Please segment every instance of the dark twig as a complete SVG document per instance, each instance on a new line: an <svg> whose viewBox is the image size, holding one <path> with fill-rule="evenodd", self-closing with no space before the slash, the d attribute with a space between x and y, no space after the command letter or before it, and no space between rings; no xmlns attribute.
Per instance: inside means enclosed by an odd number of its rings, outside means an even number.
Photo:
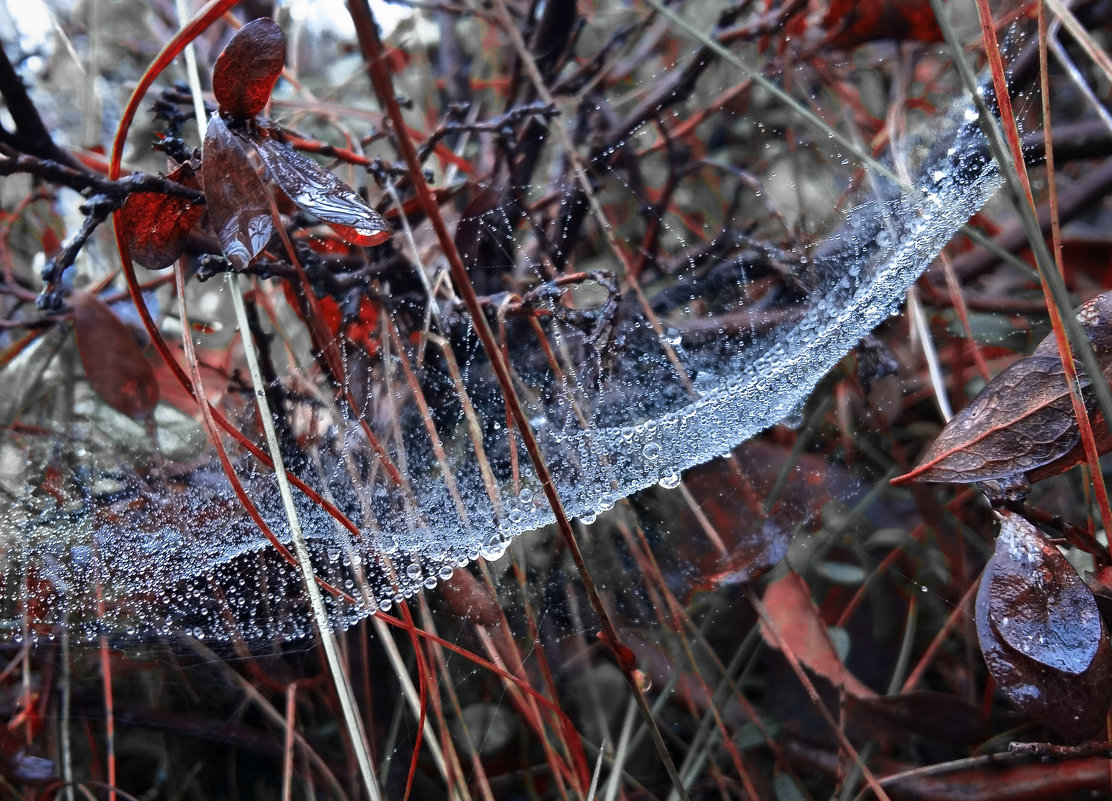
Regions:
<svg viewBox="0 0 1112 801"><path fill-rule="evenodd" d="M185 198L195 203L204 203L204 194L160 175L145 173L135 173L115 181L62 163L57 160L40 158L31 154L0 159L0 176L25 173L90 196L98 195L115 204L118 209L130 194L139 192L158 193Z"/></svg>
<svg viewBox="0 0 1112 801"><path fill-rule="evenodd" d="M42 120L23 83L4 50L0 46L0 94L3 98L5 105L15 124L15 131L9 131L0 124L0 142L18 152L30 154L67 165L80 171L81 165L74 157L59 147L54 141Z"/></svg>
<svg viewBox="0 0 1112 801"><path fill-rule="evenodd" d="M35 302L40 309L55 311L61 308L63 303L63 293L59 286L65 271L74 261L93 233L118 206L114 201L102 195L95 195L79 209L86 215L80 230L65 241L57 254L43 267L42 274L44 288Z"/></svg>
<svg viewBox="0 0 1112 801"><path fill-rule="evenodd" d="M512 136L516 127L523 121L532 117L550 119L558 116L559 112L555 107L542 102L535 102L528 105L517 107L503 114L484 121L469 123L463 121L468 109L467 105L457 104L449 107L444 119L422 145L418 152L418 160L423 163L431 154L437 143L447 136L461 132L490 133L508 137Z"/></svg>

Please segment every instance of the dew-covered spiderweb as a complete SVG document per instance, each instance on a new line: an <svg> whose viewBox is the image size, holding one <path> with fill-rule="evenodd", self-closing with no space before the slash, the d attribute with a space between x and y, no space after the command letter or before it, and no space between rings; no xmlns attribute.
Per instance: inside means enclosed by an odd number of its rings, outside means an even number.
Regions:
<svg viewBox="0 0 1112 801"><path fill-rule="evenodd" d="M910 285L1000 185L972 101L960 92L941 47L908 55L931 80L900 144L911 185L862 162L840 140L893 164L865 127L882 128L889 95L869 82L870 65L841 61L830 75L801 62L785 72L757 38L733 46L836 132L836 138L640 7L615 7L586 21L570 55L536 57L557 105L547 110L505 38L479 19L458 21L474 32L469 89L464 93L422 56L395 74L419 144L442 120L452 120L425 160L447 221L484 307L567 514L586 523L636 492L679 485L682 472L713 459L774 424L797 417L817 384L870 331L897 312ZM278 379L269 389L289 470L313 491L296 493L298 512L321 578L346 596L329 595L332 619L342 625L411 597L480 558L497 560L518 535L553 523L554 515L427 221L416 211L387 134L366 145L385 181L393 182L409 218L386 247L333 255L299 245L320 299L346 321L329 340L330 362L313 344L280 257L255 283L259 338ZM9 365L0 452L5 622L15 633L49 631L61 622L80 634L185 632L212 638L298 637L309 632L301 576L275 551L241 507L197 420L164 400L149 427L112 411L84 384L66 331L40 338ZM303 59L303 89L280 83L273 117L310 136L381 131L382 117L356 60L312 64ZM200 341L206 392L250 441L264 447L218 277L190 283L190 335ZM270 468L226 437L236 474L274 534L286 541L289 529ZM148 304L171 340L183 332L167 289L151 289ZM397 45L417 53L432 29L419 11L393 34ZM325 102L311 99L313 71L339 89ZM192 333L224 320L224 338ZM856 102L843 107L838 89L857 86ZM349 164L330 165L348 181L360 182ZM305 230L313 221L293 216L290 231Z"/></svg>

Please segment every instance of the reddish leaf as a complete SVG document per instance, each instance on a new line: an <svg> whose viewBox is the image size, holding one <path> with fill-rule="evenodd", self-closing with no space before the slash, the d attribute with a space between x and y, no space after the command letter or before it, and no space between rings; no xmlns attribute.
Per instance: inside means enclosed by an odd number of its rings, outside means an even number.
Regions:
<svg viewBox="0 0 1112 801"><path fill-rule="evenodd" d="M78 351L86 377L94 391L111 407L135 419L145 419L151 414L159 399L158 384L152 367L130 330L105 303L93 294L80 294L71 299Z"/></svg>
<svg viewBox="0 0 1112 801"><path fill-rule="evenodd" d="M230 130L222 118L216 115L210 119L203 148L202 175L210 223L220 240L225 255L235 267L241 269L251 262L267 245L273 230L270 206L266 188L253 167L239 140Z"/></svg>
<svg viewBox="0 0 1112 801"><path fill-rule="evenodd" d="M986 567L977 596L976 617L978 636L987 666L1002 691L1020 710L1067 737L1082 738L1095 732L1103 724L1112 696L1112 650L1094 599L1063 555L1026 519L1006 512L993 556Z"/></svg>
<svg viewBox="0 0 1112 801"><path fill-rule="evenodd" d="M934 42L941 41L943 37L930 4L917 0L831 0L823 24L824 29L838 32L828 40L836 47L851 48L867 42L887 39Z"/></svg>
<svg viewBox="0 0 1112 801"><path fill-rule="evenodd" d="M1055 463L1049 474L1063 470L1085 457L1079 445L1079 432L1064 372L1053 336L1045 338L1030 356L1014 363L995 377L970 404L960 411L946 426L914 470L893 480L896 484L914 480L964 483L1017 477ZM1105 293L1080 306L1076 313L1095 350L1107 377L1112 370L1112 293ZM1089 393L1085 393L1087 410L1092 414L1095 403ZM1100 440L1098 446L1106 449L1112 441ZM1082 377L1083 390L1089 383ZM1032 475L1041 477L1046 470Z"/></svg>
<svg viewBox="0 0 1112 801"><path fill-rule="evenodd" d="M286 143L270 136L260 136L252 139L259 155L273 179L294 204L329 224L340 237L353 244L364 246L378 245L386 241L392 234L389 224L363 201L359 195L341 180Z"/></svg>
<svg viewBox="0 0 1112 801"><path fill-rule="evenodd" d="M120 221L133 259L150 270L161 269L171 265L181 255L186 238L203 216L206 207L185 198L153 193L136 193L129 196L121 209ZM168 175L169 179L191 188L201 189L194 167L187 163L181 165Z"/></svg>
<svg viewBox="0 0 1112 801"><path fill-rule="evenodd" d="M841 686L851 695L864 698L874 696L874 692L852 675L839 659L830 638L826 627L812 601L807 585L796 573L788 573L768 586L765 592L764 602L786 647L791 650L801 663L836 686ZM778 649L782 646L766 629L761 630L767 644Z"/></svg>
<svg viewBox="0 0 1112 801"><path fill-rule="evenodd" d="M274 86L284 66L286 43L285 37L278 25L271 19L261 18L247 23L233 36L216 61L213 72L213 91L222 112L235 117L250 118L260 113L267 104Z"/></svg>

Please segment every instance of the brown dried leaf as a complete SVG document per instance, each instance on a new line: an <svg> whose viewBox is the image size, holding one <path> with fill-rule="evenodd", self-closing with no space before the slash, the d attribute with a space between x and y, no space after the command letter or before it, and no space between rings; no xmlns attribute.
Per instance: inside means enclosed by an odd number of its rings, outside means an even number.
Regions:
<svg viewBox="0 0 1112 801"><path fill-rule="evenodd" d="M1055 460L1071 450L1078 443L1079 435L1063 367L1059 358L1055 356L1030 356L1012 364L995 377L974 400L951 419L914 470L893 480L900 483L911 480L964 483L1014 477Z"/></svg>
<svg viewBox="0 0 1112 801"><path fill-rule="evenodd" d="M204 205L192 202L186 198L153 193L134 193L128 197L121 209L121 224L133 259L148 269L156 270L170 266L182 253L186 237L200 221L205 211ZM188 187L200 190L200 183L194 169L188 162L179 166L168 175L169 179Z"/></svg>
<svg viewBox="0 0 1112 801"><path fill-rule="evenodd" d="M1049 474L1060 472L1084 457L1079 445L1080 436L1064 371L1053 335L1046 337L1029 357L1019 360L998 374L977 396L949 422L912 471L893 480L897 484L913 480L962 483L1014 478L1062 460ZM1112 370L1112 293L1105 293L1078 307L1076 313L1107 377ZM1087 411L1092 414L1096 404L1089 392L1084 392ZM1098 439L1098 447L1105 449L1112 442ZM1081 376L1083 392L1090 384Z"/></svg>
<svg viewBox="0 0 1112 801"><path fill-rule="evenodd" d="M247 23L233 36L216 61L213 72L213 91L222 112L235 117L250 118L260 113L269 101L272 90L284 66L286 46L285 36L277 24L269 18L260 18Z"/></svg>
<svg viewBox="0 0 1112 801"><path fill-rule="evenodd" d="M1109 680L1112 669L1112 652L1095 600L1063 555L1026 519L1006 512L994 554L986 567L976 600L976 619L979 641L989 670L1005 695L1022 711L1069 738L1081 738L1093 733L1103 724L1112 696Z"/></svg>
<svg viewBox="0 0 1112 801"><path fill-rule="evenodd" d="M154 370L129 328L104 302L94 295L86 293L74 296L71 302L78 350L86 377L94 391L111 407L132 418L141 420L149 417L159 400L159 390Z"/></svg>
<svg viewBox="0 0 1112 801"><path fill-rule="evenodd" d="M786 647L792 651L801 663L836 686L842 686L848 694L863 698L876 694L851 674L838 657L826 627L812 601L806 583L796 573L788 573L770 584L765 591L764 602ZM766 629L762 629L762 635L769 646L779 649L781 645Z"/></svg>
<svg viewBox="0 0 1112 801"><path fill-rule="evenodd" d="M237 269L243 269L268 245L273 229L270 205L266 188L256 172L239 140L219 115L214 115L209 122L203 149L202 176L209 216L209 222L220 240L225 255Z"/></svg>

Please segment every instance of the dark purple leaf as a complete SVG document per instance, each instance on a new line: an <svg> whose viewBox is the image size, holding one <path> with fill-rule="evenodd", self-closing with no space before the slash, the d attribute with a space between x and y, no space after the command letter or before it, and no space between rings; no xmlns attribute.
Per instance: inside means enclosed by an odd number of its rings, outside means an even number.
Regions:
<svg viewBox="0 0 1112 801"><path fill-rule="evenodd" d="M216 115L210 119L204 144L202 164L202 177L211 226L219 238L225 255L237 269L241 269L251 262L268 244L273 230L269 197L267 190L250 161L240 141L229 129L223 119Z"/></svg>
<svg viewBox="0 0 1112 801"><path fill-rule="evenodd" d="M1067 673L1079 674L1085 671L1094 658L1102 636L1102 622L1092 594L1055 545L1051 544L1028 520L1011 513L1005 513L992 562L993 568L989 574L989 618L1006 644L1040 663Z"/></svg>
<svg viewBox="0 0 1112 801"><path fill-rule="evenodd" d="M1078 443L1079 435L1061 360L1055 356L1029 356L1012 364L995 377L983 391L950 421L922 458L918 467L896 481L914 480L965 483L1016 476L1053 461L1071 450Z"/></svg>
<svg viewBox="0 0 1112 801"><path fill-rule="evenodd" d="M986 567L976 600L976 621L979 640L988 669L1005 695L1022 711L1069 738L1082 738L1096 731L1104 722L1112 692L1112 651L1093 598L1066 559L1025 519L1006 512L994 554Z"/></svg>
<svg viewBox="0 0 1112 801"><path fill-rule="evenodd" d="M1080 435L1064 371L1053 335L1041 340L1032 355L1014 363L997 375L977 396L949 422L913 471L892 481L897 484L913 480L963 483L1011 478L1030 473L1035 478L1060 472L1085 458L1079 445ZM1107 378L1112 371L1112 293L1105 293L1083 304L1075 312L1098 357ZM1097 432L1097 447L1103 452L1112 447L1112 441L1101 432ZM1089 393L1085 393L1087 409L1091 416L1096 405ZM1081 372L1082 390L1090 384Z"/></svg>

